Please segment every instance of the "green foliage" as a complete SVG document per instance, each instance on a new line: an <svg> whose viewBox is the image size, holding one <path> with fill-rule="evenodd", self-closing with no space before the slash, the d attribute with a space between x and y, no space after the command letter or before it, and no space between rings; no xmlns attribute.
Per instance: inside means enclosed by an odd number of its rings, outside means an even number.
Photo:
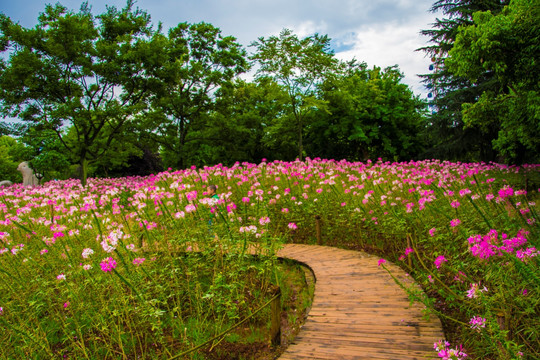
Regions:
<svg viewBox="0 0 540 360"><path fill-rule="evenodd" d="M478 12L473 15L474 24L459 29L455 44L446 61L448 68L457 75L468 78L472 82L477 82L484 72L492 72L502 85L498 91L484 91L477 101L463 104L463 119L466 126L476 126L486 133L492 128L500 129L497 137L493 143L494 147L508 162L517 163L540 161L540 100L540 69L538 65L540 33L540 3L536 1L513 0L501 13L494 15L490 12Z"/></svg>
<svg viewBox="0 0 540 360"><path fill-rule="evenodd" d="M162 114L155 114L157 121L156 140L163 148L164 165L182 168L187 165L190 152L187 144L201 139L197 136L191 136L190 132L205 128L208 114L215 105L214 93L240 73L245 72L248 68L244 51L233 36L222 36L220 30L210 24L204 23L192 24L182 23L169 30L168 36L158 35L155 40L161 47L154 56L159 57L160 65L155 74L158 85L152 96L152 105Z"/></svg>
<svg viewBox="0 0 540 360"><path fill-rule="evenodd" d="M18 155L24 147L20 144L13 138L5 135L0 137L0 181L7 180L11 181L13 183L18 183L22 182L22 177L21 173L17 169L18 165L22 161Z"/></svg>
<svg viewBox="0 0 540 360"><path fill-rule="evenodd" d="M282 86L288 95L288 112L290 120L285 123L279 121L276 125L276 131L283 135L287 132L294 134L297 140L298 158L302 159L304 155L303 137L305 122L309 113L316 109L325 109L325 102L316 96L316 87L329 73L336 69L337 62L330 48L330 38L316 34L300 40L290 29L283 29L279 36L271 36L266 39L262 37L250 45L256 48L256 52L250 57L258 66L256 78L269 76ZM288 125L286 129L284 125Z"/></svg>
<svg viewBox="0 0 540 360"><path fill-rule="evenodd" d="M479 75L475 83L450 71L446 65L445 60L453 46L460 26L467 26L473 23L472 14L478 11L491 11L496 14L501 11L504 5L504 1L494 0L437 0L430 9L434 12L441 12L446 16L436 19L432 29L423 30L422 34L430 37L431 45L420 49L431 57L434 70L432 74L422 75L424 81L434 96L431 103L432 111L424 135L429 141L429 147L423 156L427 158L433 158L470 161L492 161L497 160L497 154L493 149L492 140L496 138L499 128L493 127L487 131L483 131L475 126L465 127L462 117L462 104L474 102L485 91L499 91L501 85L497 79L492 73L485 71Z"/></svg>
<svg viewBox="0 0 540 360"><path fill-rule="evenodd" d="M365 64L349 63L344 71L328 78L320 87L321 98L328 103L326 111L319 111L314 115L314 119L308 130L308 151L310 155L326 158L357 160L364 160L381 157L387 159L397 160L413 158L420 152L422 117L426 105L412 94L406 85L400 83L402 76L397 68L388 68L383 71L377 67L367 71Z"/></svg>
<svg viewBox="0 0 540 360"><path fill-rule="evenodd" d="M133 1L129 1L124 9L118 10L114 7L108 7L106 12L96 17L91 14L86 2L77 14L59 4L46 6L45 11L40 15L36 27L28 29L14 23L4 15L0 15L0 27L3 50L9 53L9 61L3 64L3 70L0 76L0 101L2 105L2 115L16 117L29 123L38 130L56 134L67 152L71 154L82 166L82 183L86 182L88 163L104 157L110 150L111 145L132 121L133 117L146 106L144 102L151 84L146 74L151 69L152 43L146 39L152 34L148 13L133 9ZM66 126L75 141L63 141L68 132Z"/></svg>

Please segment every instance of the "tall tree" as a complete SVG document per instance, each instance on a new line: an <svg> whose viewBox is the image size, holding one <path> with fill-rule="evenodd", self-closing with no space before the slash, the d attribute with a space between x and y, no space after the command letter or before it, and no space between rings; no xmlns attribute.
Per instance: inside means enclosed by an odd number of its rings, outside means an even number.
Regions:
<svg viewBox="0 0 540 360"><path fill-rule="evenodd" d="M86 184L89 163L99 159L107 154L112 143L122 136L125 126L146 106L145 99L149 93L151 83L147 75L149 65L153 54L151 38L152 34L149 15L143 11L133 8L134 0L129 0L125 8L118 10L114 7L107 7L107 11L97 17L93 16L87 2L83 4L79 12L74 12L59 4L46 6L45 11L39 16L37 26L29 29L14 23L6 15L0 14L1 50L9 53L9 60L1 62L0 85L0 99L2 115L15 117L31 123L37 130L49 130L55 133L67 151L75 157L82 170L82 185ZM65 141L68 128L76 141Z"/></svg>
<svg viewBox="0 0 540 360"><path fill-rule="evenodd" d="M422 149L422 140L420 136L426 105L406 85L401 83L403 76L395 66L382 70L376 67L368 70L365 63L358 64L353 62L348 64L344 71L331 76L320 86L321 96L328 104L327 111L319 111L308 128L309 148L309 156L364 161L371 158L383 158L391 160L404 160L416 157Z"/></svg>
<svg viewBox="0 0 540 360"><path fill-rule="evenodd" d="M485 91L497 91L500 87L498 80L490 73L486 71L474 83L462 76L457 75L449 71L445 63L448 53L454 45L459 27L473 24L473 14L477 11L491 11L498 14L504 6L505 0L436 0L431 9L434 12L442 12L445 17L436 19L432 29L422 30L422 34L430 37L431 45L421 48L432 59L434 71L430 74L423 75L425 83L434 96L432 104L434 111L430 117L427 135L431 143L430 150L425 153L425 157L433 157L457 160L481 160L488 161L496 159L496 153L492 148L492 141L497 135L499 129L493 128L483 132L477 127L464 127L461 111L464 103L472 102Z"/></svg>
<svg viewBox="0 0 540 360"><path fill-rule="evenodd" d="M270 76L287 91L289 99L288 103L290 116L292 121L292 130L296 135L298 151L298 158L302 159L304 154L303 138L305 122L310 112L316 109L321 109L325 108L325 102L319 99L316 93L318 84L336 67L337 63L333 52L330 48L330 39L326 35L322 36L317 34L300 39L289 29L285 29L277 36L271 36L266 39L262 37L250 45L256 48L256 52L250 57L258 66L256 78ZM285 129L284 124L277 123L281 129Z"/></svg>
<svg viewBox="0 0 540 360"><path fill-rule="evenodd" d="M493 143L495 148L509 163L540 162L540 67L538 63L540 54L540 0L513 0L497 16L488 11L473 13L474 24L459 29L454 46L450 51L446 63L450 71L475 83L486 71L492 74L501 85L498 89L484 92L473 102L463 104L463 121L466 127L476 126L485 132L492 128L501 129Z"/></svg>
<svg viewBox="0 0 540 360"><path fill-rule="evenodd" d="M219 162L230 164L239 161L260 162L262 158L277 159L286 158L288 154L281 152L283 147L281 141L283 137L278 134L274 137L269 131L269 127L282 115L284 107L287 101L287 95L282 88L276 82L269 78L261 78L253 82L239 80L230 86L224 87L218 93L216 110L212 114L209 120L209 127L200 130L209 133L205 138L211 139L207 146L212 146L218 151L213 155L218 156ZM293 142L293 151L296 152Z"/></svg>
<svg viewBox="0 0 540 360"><path fill-rule="evenodd" d="M187 142L196 139L188 137L194 127L200 126L214 106L215 100L215 93L220 87L229 82L238 75L247 71L248 67L245 50L237 43L235 38L231 36L222 36L220 29L206 23L191 24L181 23L176 27L169 30L168 37L161 36L162 49L158 54L164 59L162 67L155 73L160 82L160 90L154 94L152 100L153 106L161 112L163 116L159 121L156 140L159 141L164 150L164 158L166 165L181 168L185 166L188 155L185 148Z"/></svg>

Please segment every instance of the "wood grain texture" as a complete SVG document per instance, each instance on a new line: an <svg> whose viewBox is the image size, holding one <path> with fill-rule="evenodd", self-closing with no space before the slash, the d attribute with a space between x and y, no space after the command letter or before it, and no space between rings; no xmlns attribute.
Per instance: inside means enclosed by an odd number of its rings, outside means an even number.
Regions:
<svg viewBox="0 0 540 360"><path fill-rule="evenodd" d="M334 360L347 359L436 359L437 355L433 349L433 343L444 338L442 327L439 319L432 315L429 320L424 319L422 309L424 305L417 303L410 304L407 294L382 267L377 266L378 258L361 252L314 245L287 244L279 251L278 256L295 260L307 265L314 273L316 280L313 304L302 330L281 356L280 360L313 359L330 359ZM418 287L410 277L399 267L390 263L384 264L395 277L408 286Z"/></svg>

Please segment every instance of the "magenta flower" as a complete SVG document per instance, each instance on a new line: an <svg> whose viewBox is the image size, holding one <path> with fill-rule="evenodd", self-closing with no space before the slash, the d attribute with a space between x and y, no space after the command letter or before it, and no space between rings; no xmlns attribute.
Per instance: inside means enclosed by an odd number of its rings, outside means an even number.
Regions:
<svg viewBox="0 0 540 360"><path fill-rule="evenodd" d="M486 324L486 319L479 316L474 316L469 322L471 329L474 329L480 332L481 328L485 328Z"/></svg>
<svg viewBox="0 0 540 360"><path fill-rule="evenodd" d="M66 277L62 272L59 276L58 274L56 278L59 280L66 280Z"/></svg>
<svg viewBox="0 0 540 360"><path fill-rule="evenodd" d="M65 308L69 307L70 306L70 302L68 301L64 303L63 306Z"/></svg>
<svg viewBox="0 0 540 360"><path fill-rule="evenodd" d="M387 262L386 260L381 258L381 259L378 260L378 266L380 266Z"/></svg>
<svg viewBox="0 0 540 360"><path fill-rule="evenodd" d="M456 200L455 200L451 202L451 206L454 208L458 208L460 205L460 203Z"/></svg>
<svg viewBox="0 0 540 360"><path fill-rule="evenodd" d="M442 256L438 256L435 260L434 263L438 270L440 268L443 263L448 261L449 260L445 259L444 255L440 255Z"/></svg>
<svg viewBox="0 0 540 360"><path fill-rule="evenodd" d="M429 231L430 236L433 237L435 235L436 229L437 228L431 228Z"/></svg>
<svg viewBox="0 0 540 360"><path fill-rule="evenodd" d="M297 225L294 223L289 223L288 226L288 228L292 230L296 230L297 229Z"/></svg>
<svg viewBox="0 0 540 360"><path fill-rule="evenodd" d="M48 252L48 250L46 249L42 249L40 252L41 256L42 255Z"/></svg>
<svg viewBox="0 0 540 360"><path fill-rule="evenodd" d="M461 222L461 220L459 219L453 219L452 221L451 219L450 225L451 227L455 227L459 225Z"/></svg>
<svg viewBox="0 0 540 360"><path fill-rule="evenodd" d="M468 355L462 351L462 346L458 351L458 348L452 349L450 348L450 344L446 341L440 340L434 344L434 349L438 352L438 356L444 360L461 360L465 359Z"/></svg>
<svg viewBox="0 0 540 360"><path fill-rule="evenodd" d="M101 263L100 264L101 270L105 272L109 272L116 268L117 264L115 260L111 257L109 257L104 259L103 259Z"/></svg>
<svg viewBox="0 0 540 360"><path fill-rule="evenodd" d="M514 191L511 187L505 186L499 190L498 194L500 198L504 198L509 197L514 195Z"/></svg>
<svg viewBox="0 0 540 360"><path fill-rule="evenodd" d="M0 307L0 315L1 317L4 313L4 311L3 307Z"/></svg>

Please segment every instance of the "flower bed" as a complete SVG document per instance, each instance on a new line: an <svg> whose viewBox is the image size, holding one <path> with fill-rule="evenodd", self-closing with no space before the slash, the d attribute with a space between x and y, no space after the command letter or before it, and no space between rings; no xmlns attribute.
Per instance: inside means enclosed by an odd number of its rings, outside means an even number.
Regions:
<svg viewBox="0 0 540 360"><path fill-rule="evenodd" d="M401 264L424 288L427 295L411 292L411 297L422 302L445 322L448 339L434 345L440 358L464 357L488 359L537 358L540 346L538 314L540 282L538 252L538 166L511 167L494 164L468 164L431 161L400 163L379 162L356 163L328 160L242 164L165 172L144 178L90 179L87 189L74 180L50 182L34 189L14 186L0 190L3 216L0 222L0 322L6 330L0 336L0 345L12 357L63 354L74 358L131 355L165 357L198 344L250 313L270 297L276 270L274 253L282 241L319 242L315 222L322 224L321 241L330 245L368 250ZM220 200L205 196L206 185L217 184ZM246 252L255 244L264 256L256 262Z"/></svg>

